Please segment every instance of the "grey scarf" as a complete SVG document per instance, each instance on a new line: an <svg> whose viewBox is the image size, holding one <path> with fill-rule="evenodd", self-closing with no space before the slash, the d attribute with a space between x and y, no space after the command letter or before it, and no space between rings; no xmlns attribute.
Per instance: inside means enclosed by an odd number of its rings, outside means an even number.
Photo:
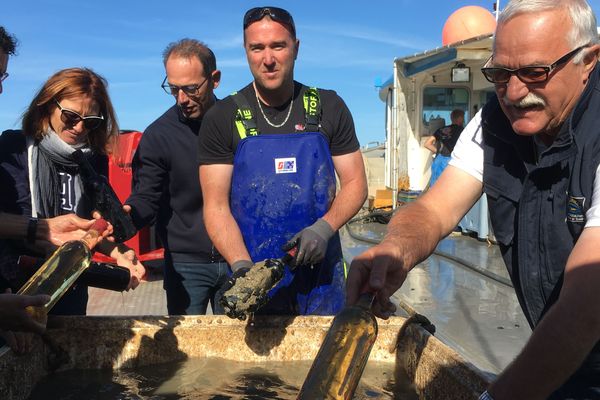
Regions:
<svg viewBox="0 0 600 400"><path fill-rule="evenodd" d="M54 217L62 214L61 205L61 179L59 173L59 169L64 168L77 168L78 165L72 160L71 155L76 148L80 148L85 153L89 153L90 149L86 145L80 146L72 146L64 142L53 130L49 129L48 131L38 143L32 146L30 171L32 184L31 191L35 203L33 208L37 210L38 216L42 218ZM82 192L82 186L80 177L78 173L73 174L75 191L76 205L81 198Z"/></svg>

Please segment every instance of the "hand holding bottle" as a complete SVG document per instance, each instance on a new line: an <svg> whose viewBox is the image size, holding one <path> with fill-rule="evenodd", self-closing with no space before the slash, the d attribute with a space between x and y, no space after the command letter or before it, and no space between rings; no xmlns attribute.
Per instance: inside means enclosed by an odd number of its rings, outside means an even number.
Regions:
<svg viewBox="0 0 600 400"><path fill-rule="evenodd" d="M59 246L70 240L76 240L84 236L87 230L91 228L94 223L94 220L88 220L81 218L74 214L67 214L40 221L40 228L44 229L44 225L46 225L47 235L46 240L55 245ZM104 232L100 232L102 239L112 234L112 225L109 224L107 228Z"/></svg>
<svg viewBox="0 0 600 400"><path fill-rule="evenodd" d="M375 302L373 306L373 311L376 316L385 319L389 318L394 312L396 308L389 299L400 287L405 280L410 267L404 265L404 259L397 245L389 241L384 240L379 245L371 247L366 251L353 259L349 270L346 287L346 303L351 305L357 302L361 294L366 290L376 292Z"/></svg>
<svg viewBox="0 0 600 400"><path fill-rule="evenodd" d="M44 333L46 326L32 318L30 314L26 311L26 307L38 307L43 305L50 301L50 296L46 295L37 295L33 296L21 295L9 293L0 294L0 329L4 330L24 332Z"/></svg>
<svg viewBox="0 0 600 400"><path fill-rule="evenodd" d="M134 289L139 285L146 275L146 270L142 263L139 260L134 250L122 244L119 244L114 247L110 253L110 256L115 259L118 266L127 268L130 272L130 281L126 290Z"/></svg>

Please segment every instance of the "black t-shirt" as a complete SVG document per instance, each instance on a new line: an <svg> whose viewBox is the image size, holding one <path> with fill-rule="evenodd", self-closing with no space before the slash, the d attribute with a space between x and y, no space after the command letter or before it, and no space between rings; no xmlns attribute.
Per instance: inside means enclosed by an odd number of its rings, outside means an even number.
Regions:
<svg viewBox="0 0 600 400"><path fill-rule="evenodd" d="M61 209L66 213L76 213L76 202L77 200L75 194L75 172L70 168L62 168L58 167L58 172L60 176L61 184L60 193L61 205Z"/></svg>
<svg viewBox="0 0 600 400"><path fill-rule="evenodd" d="M437 142L438 147L438 151L437 153L447 157L451 155L452 152L463 129L460 125L453 124L451 125L445 126L435 131L434 136Z"/></svg>
<svg viewBox="0 0 600 400"><path fill-rule="evenodd" d="M231 95L212 106L204 117L199 136L199 164L233 164L234 154L241 139L235 125L235 119L238 107ZM321 126L320 132L324 134L328 142L332 156L348 154L358 150L360 146L356 134L352 117L349 110L343 100L332 90L319 89L319 96L322 109ZM269 125L259 109L253 85L251 83L240 91L245 97L256 121L259 132L269 134L303 132L305 123L305 115L303 103L303 97L306 87L295 81L292 110L289 118L285 124L278 128ZM269 107L261 102L261 106L270 122L276 125L280 124L286 119L291 100L279 107Z"/></svg>

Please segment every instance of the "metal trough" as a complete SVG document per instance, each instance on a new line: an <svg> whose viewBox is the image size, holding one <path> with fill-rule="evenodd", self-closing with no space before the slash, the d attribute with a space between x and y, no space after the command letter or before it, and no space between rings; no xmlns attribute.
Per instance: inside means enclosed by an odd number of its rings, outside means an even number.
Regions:
<svg viewBox="0 0 600 400"><path fill-rule="evenodd" d="M187 316L180 317L53 317L49 321L46 341L36 338L33 351L26 356L15 356L10 350L0 356L0 399L25 399L39 380L48 374L53 365L60 365L59 370L74 369L118 369L122 367L133 368L189 358L216 357L242 362L312 360L315 356L333 317L256 317L252 324L218 316ZM371 361L395 363L394 370L401 369L413 382L420 399L476 399L488 384L488 377L417 324L405 324L407 318L393 317L386 321L379 319L379 334L370 356ZM64 350L66 357L57 359L56 347Z"/></svg>

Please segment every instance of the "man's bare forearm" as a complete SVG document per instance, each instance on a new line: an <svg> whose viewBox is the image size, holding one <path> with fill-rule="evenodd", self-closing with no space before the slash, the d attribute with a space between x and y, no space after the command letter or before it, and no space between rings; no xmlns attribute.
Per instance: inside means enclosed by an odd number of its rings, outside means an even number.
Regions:
<svg viewBox="0 0 600 400"><path fill-rule="evenodd" d="M239 260L251 260L250 256L246 247L240 230L235 220L228 209L205 209L204 214L205 222L208 233L215 247L230 265Z"/></svg>
<svg viewBox="0 0 600 400"><path fill-rule="evenodd" d="M357 180L346 184L338 193L335 198L330 209L325 215L323 219L327 221L334 231L338 230L353 217L354 217L364 204L367 196L367 190L366 183Z"/></svg>
<svg viewBox="0 0 600 400"><path fill-rule="evenodd" d="M585 228L578 240L566 264L562 288L557 302L552 305L539 324L535 328L531 337L523 350L490 387L490 393L497 399L545 399L578 369L600 338L600 294L598 290L600 283L600 255L597 244L600 239L600 227Z"/></svg>
<svg viewBox="0 0 600 400"><path fill-rule="evenodd" d="M536 327L530 339L524 349L512 363L507 367L489 389L494 398L498 400L507 399L525 399L530 400L545 399L574 373L587 356L598 339L589 328L589 324L584 323L571 308L561 310L554 305L540 325Z"/></svg>
<svg viewBox="0 0 600 400"><path fill-rule="evenodd" d="M403 256L403 265L412 267L427 258L435 249L438 243L444 235L441 224L435 218L430 210L425 205L420 202L413 202L399 208L389 223L387 232L383 240L401 248L401 253Z"/></svg>
<svg viewBox="0 0 600 400"><path fill-rule="evenodd" d="M330 208L323 218L331 227L334 231L338 230L354 216L358 212L365 202L367 195L367 183L362 154L358 150L348 154L333 157L333 161L340 184L340 189Z"/></svg>

